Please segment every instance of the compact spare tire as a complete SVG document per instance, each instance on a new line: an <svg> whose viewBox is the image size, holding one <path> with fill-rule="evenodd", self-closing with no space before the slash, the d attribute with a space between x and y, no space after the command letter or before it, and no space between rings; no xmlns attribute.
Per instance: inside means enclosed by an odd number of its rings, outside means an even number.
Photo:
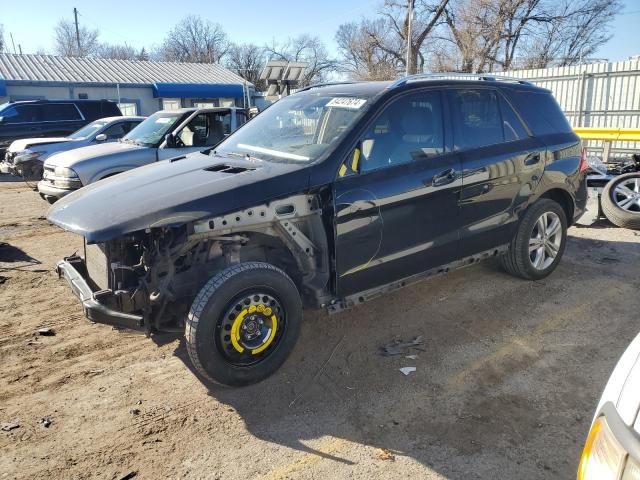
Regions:
<svg viewBox="0 0 640 480"><path fill-rule="evenodd" d="M275 266L260 262L247 262L231 266L215 275L200 291L193 302L188 317L185 332L188 354L198 372L212 382L230 386L243 386L261 381L276 371L288 357L298 337L302 318L302 303L296 286L287 274Z"/></svg>
<svg viewBox="0 0 640 480"><path fill-rule="evenodd" d="M504 269L512 275L531 280L538 280L546 277L556 268L565 250L567 231L567 223L565 211L558 203L550 199L543 198L536 202L527 209L509 246L508 250L501 258L501 263Z"/></svg>
<svg viewBox="0 0 640 480"><path fill-rule="evenodd" d="M636 229L640 229L640 173L629 173L616 177L608 182L604 188L601 197L601 208L607 219L616 226L624 228Z"/></svg>

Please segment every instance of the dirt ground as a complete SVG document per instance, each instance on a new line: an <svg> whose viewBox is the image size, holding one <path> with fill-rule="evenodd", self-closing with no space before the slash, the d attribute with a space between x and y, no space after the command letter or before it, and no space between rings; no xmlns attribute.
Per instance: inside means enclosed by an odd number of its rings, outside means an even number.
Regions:
<svg viewBox="0 0 640 480"><path fill-rule="evenodd" d="M81 239L46 223L47 204L22 183L10 182L0 176L0 257L0 351L0 422L16 422L19 428L0 432L0 478L109 479L210 478L214 479L355 478L473 479L478 478L574 478L583 442L599 396L618 357L639 330L640 232L618 229L604 223L593 228L572 228L564 261L549 279L529 283L509 277L490 262L412 286L336 316L307 311L300 340L292 356L278 373L260 384L239 390L205 386L191 371L184 344L177 335L150 339L86 321L68 286L52 270L57 260L81 248ZM410 339L422 334L426 342L416 359L379 356L378 349L395 338ZM37 329L51 327L56 336L38 336ZM405 377L398 368L415 365L417 371ZM49 417L51 425L44 428L41 418Z"/></svg>

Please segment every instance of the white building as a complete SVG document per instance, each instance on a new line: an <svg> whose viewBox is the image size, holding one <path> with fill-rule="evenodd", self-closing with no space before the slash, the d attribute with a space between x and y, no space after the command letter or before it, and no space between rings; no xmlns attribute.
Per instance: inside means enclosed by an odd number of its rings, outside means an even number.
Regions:
<svg viewBox="0 0 640 480"><path fill-rule="evenodd" d="M124 115L149 115L159 110L196 106L244 106L252 94L253 86L234 73L217 64L180 63L60 57L51 55L21 55L4 53L0 55L0 104L10 101L41 99L107 99L117 101Z"/></svg>

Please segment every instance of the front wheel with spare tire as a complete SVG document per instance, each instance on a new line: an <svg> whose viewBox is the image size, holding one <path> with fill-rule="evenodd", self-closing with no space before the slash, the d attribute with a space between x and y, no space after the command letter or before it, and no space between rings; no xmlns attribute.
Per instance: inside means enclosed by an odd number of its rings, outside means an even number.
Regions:
<svg viewBox="0 0 640 480"><path fill-rule="evenodd" d="M608 182L602 191L601 200L601 207L604 214L609 221L620 228L640 229L640 173L628 173L617 177Z"/></svg>
<svg viewBox="0 0 640 480"><path fill-rule="evenodd" d="M556 268L565 250L567 231L567 223L565 211L557 202L549 199L541 199L528 208L521 221L517 231L509 246L508 250L501 258L501 263L504 269L512 275L531 280L538 280L546 277Z"/></svg>
<svg viewBox="0 0 640 480"><path fill-rule="evenodd" d="M274 373L284 362L292 350L298 337L302 318L302 303L298 290L289 276L280 269L270 264L259 262L247 262L231 266L215 275L200 291L193 302L187 320L185 332L188 354L197 371L210 381L229 386L242 386L259 382Z"/></svg>

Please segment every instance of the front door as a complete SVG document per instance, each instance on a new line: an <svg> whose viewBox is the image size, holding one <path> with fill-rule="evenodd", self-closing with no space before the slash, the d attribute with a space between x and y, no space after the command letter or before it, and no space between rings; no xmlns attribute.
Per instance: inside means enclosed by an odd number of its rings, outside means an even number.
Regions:
<svg viewBox="0 0 640 480"><path fill-rule="evenodd" d="M216 145L222 141L231 131L231 127L232 111L226 111L224 112L205 112L197 114L190 120L188 124L175 133L175 138L176 146L169 148L163 145L158 150L158 160L162 160L203 150Z"/></svg>
<svg viewBox="0 0 640 480"><path fill-rule="evenodd" d="M432 89L408 94L394 100L381 111L370 125L354 151L354 158L347 161L348 168L341 168L341 177L334 182L336 265L338 295L344 296L386 284L452 261L457 257L459 241L459 200L461 163L457 155L451 152L446 137L446 111L441 92Z"/></svg>

